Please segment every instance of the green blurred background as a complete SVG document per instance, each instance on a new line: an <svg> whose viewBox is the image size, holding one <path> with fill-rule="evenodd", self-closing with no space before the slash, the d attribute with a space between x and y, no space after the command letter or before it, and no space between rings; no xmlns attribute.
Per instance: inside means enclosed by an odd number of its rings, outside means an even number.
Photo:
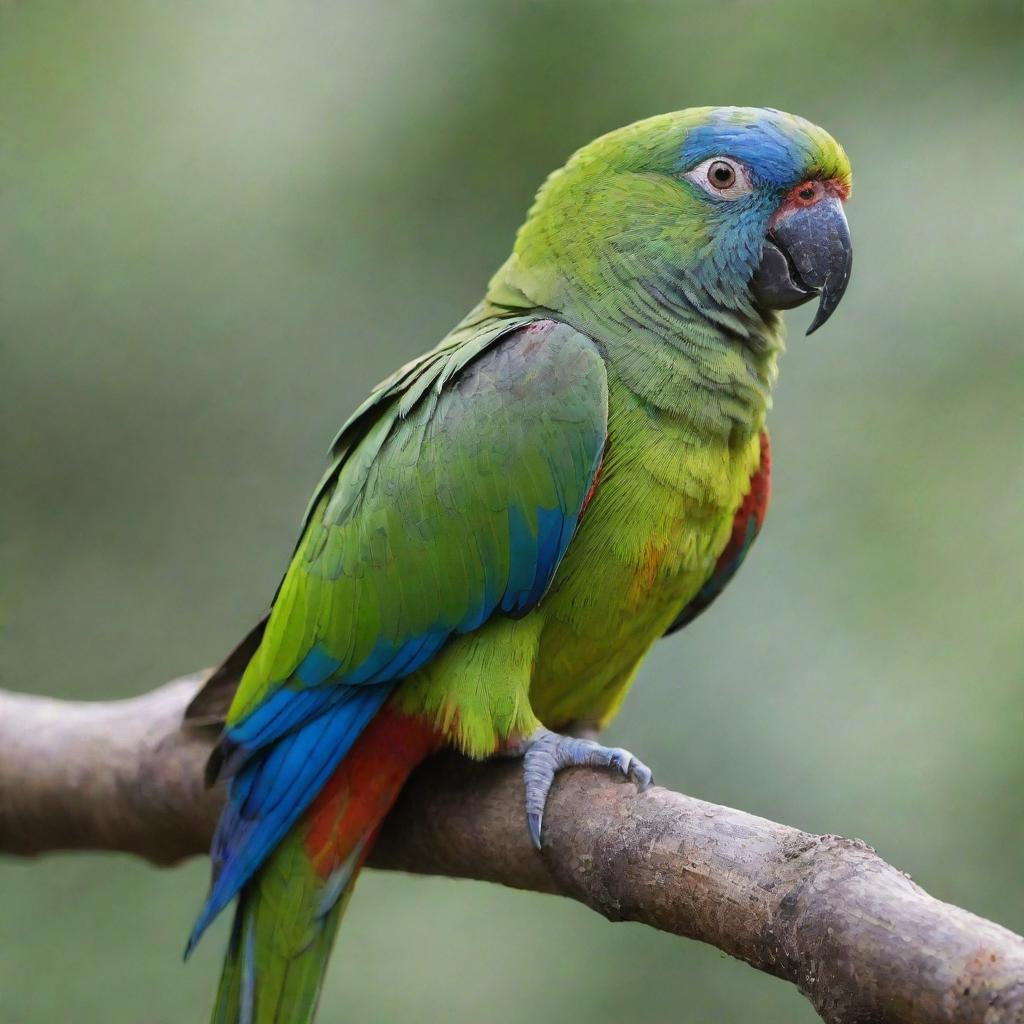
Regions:
<svg viewBox="0 0 1024 1024"><path fill-rule="evenodd" d="M771 422L776 454L774 506L761 541L729 594L684 635L657 646L610 737L644 754L663 784L815 831L861 836L936 895L1024 931L1024 630L1024 347L1022 343L1024 6L926 3L515 4L20 2L0 2L0 496L0 685L82 699L131 695L222 656L271 596L332 433L375 381L434 342L480 295L543 176L594 135L653 112L710 102L781 106L822 123L848 147L857 180L849 211L857 252L854 280L838 316L811 341L801 335L811 313L795 312ZM568 902L470 883L367 874L357 891L327 985L322 1022L456 1021L810 1022L816 1018L794 990L698 944L603 920ZM161 872L125 857L69 855L0 864L0 1024L202 1021L212 997L226 923L183 968L180 951L207 882L205 862Z"/></svg>

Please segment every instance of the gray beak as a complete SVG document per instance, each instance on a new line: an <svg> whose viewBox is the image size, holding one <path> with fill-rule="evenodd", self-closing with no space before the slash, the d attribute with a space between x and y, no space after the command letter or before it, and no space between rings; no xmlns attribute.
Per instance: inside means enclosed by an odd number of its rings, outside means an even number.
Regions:
<svg viewBox="0 0 1024 1024"><path fill-rule="evenodd" d="M829 319L841 300L848 284L852 265L852 243L841 201L830 194L811 206L797 209L785 214L770 230L765 239L760 263L751 281L751 288L756 301L767 309L788 309L802 304L815 297L820 297L818 309L806 333L810 335Z"/></svg>

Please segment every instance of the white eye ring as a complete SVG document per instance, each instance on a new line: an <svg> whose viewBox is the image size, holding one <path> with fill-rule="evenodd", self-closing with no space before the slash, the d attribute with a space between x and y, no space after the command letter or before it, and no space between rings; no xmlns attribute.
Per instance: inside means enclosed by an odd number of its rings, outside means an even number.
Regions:
<svg viewBox="0 0 1024 1024"><path fill-rule="evenodd" d="M749 173L743 164L723 155L706 159L684 175L686 179L696 184L709 195L716 199L725 200L734 200L749 194L752 190Z"/></svg>

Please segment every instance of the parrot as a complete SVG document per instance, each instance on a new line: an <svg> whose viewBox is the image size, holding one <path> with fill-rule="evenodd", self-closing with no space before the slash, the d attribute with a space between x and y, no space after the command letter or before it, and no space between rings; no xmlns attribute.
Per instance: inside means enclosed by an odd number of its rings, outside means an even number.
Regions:
<svg viewBox="0 0 1024 1024"><path fill-rule="evenodd" d="M212 1019L215 1024L307 1024L314 1018L328 958L360 868L411 771L442 747L473 757L521 756L525 830L541 849L546 799L559 770L586 765L645 789L653 774L639 757L579 733L602 728L614 717L654 641L689 624L717 598L739 567L761 529L770 499L771 451L765 424L784 340L782 311L817 299L809 334L829 320L848 286L853 252L844 207L851 190L850 160L830 134L805 119L770 108L701 107L655 116L613 131L582 147L541 186L507 260L489 281L482 301L438 344L379 384L339 431L269 612L209 679L186 713L186 721L222 726L207 766L207 782L226 786L226 802L211 845L212 880L185 954L229 903L237 904Z"/></svg>

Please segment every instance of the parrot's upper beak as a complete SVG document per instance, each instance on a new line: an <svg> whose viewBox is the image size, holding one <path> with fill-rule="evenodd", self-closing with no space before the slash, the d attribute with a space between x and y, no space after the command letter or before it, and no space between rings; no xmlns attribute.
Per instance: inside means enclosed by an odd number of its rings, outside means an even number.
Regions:
<svg viewBox="0 0 1024 1024"><path fill-rule="evenodd" d="M840 196L822 190L822 194L810 205L784 204L773 218L764 242L760 263L751 280L751 289L758 303L769 309L789 309L820 295L819 307L806 333L811 334L827 321L837 307L847 287L852 265L852 243Z"/></svg>

